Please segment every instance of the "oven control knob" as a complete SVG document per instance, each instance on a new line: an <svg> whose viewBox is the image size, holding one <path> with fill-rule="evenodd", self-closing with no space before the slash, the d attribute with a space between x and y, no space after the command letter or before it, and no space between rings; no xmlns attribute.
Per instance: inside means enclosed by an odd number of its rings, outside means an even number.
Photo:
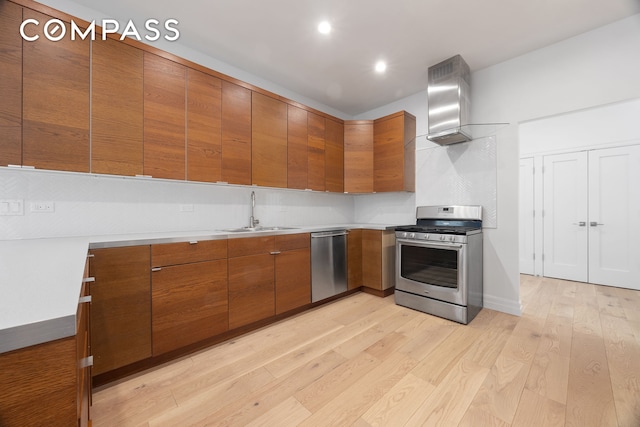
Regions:
<svg viewBox="0 0 640 427"><path fill-rule="evenodd" d="M424 240L428 240L429 239L429 235L428 234L424 234Z"/></svg>
<svg viewBox="0 0 640 427"><path fill-rule="evenodd" d="M446 236L442 235L441 237L440 235L440 240L443 241L445 240Z"/></svg>
<svg viewBox="0 0 640 427"><path fill-rule="evenodd" d="M410 233L409 237L411 238L415 238L415 233Z"/></svg>
<svg viewBox="0 0 640 427"><path fill-rule="evenodd" d="M401 237L406 238L407 236L407 232L403 232L401 235Z"/></svg>

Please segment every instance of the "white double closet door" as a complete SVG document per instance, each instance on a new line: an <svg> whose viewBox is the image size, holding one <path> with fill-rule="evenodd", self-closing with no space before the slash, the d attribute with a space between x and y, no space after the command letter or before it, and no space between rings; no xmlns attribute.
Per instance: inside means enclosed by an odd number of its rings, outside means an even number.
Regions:
<svg viewBox="0 0 640 427"><path fill-rule="evenodd" d="M543 276L553 277L640 290L640 146L621 147L544 156L543 188Z"/></svg>

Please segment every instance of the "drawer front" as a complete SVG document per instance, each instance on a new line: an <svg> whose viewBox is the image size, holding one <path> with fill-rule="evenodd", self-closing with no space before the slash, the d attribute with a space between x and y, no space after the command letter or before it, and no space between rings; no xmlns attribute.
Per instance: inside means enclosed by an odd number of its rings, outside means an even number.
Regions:
<svg viewBox="0 0 640 427"><path fill-rule="evenodd" d="M228 257L230 258L253 255L264 254L268 254L275 251L275 241L274 236L263 236L259 237L228 239Z"/></svg>
<svg viewBox="0 0 640 427"><path fill-rule="evenodd" d="M159 244L152 245L152 266L157 267L207 261L227 258L227 240L222 239L220 240L213 240L186 242Z"/></svg>
<svg viewBox="0 0 640 427"><path fill-rule="evenodd" d="M275 244L276 250L281 251L310 248L310 233L302 233L300 234L276 235L275 238Z"/></svg>

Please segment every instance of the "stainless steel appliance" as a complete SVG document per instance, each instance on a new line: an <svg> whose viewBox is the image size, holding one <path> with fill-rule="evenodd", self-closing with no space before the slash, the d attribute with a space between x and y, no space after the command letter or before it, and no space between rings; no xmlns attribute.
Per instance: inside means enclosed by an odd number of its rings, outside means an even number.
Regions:
<svg viewBox="0 0 640 427"><path fill-rule="evenodd" d="M417 218L416 225L396 227L396 278L395 299L397 304L462 323L467 325L483 307L483 283L482 206L422 206L417 208Z"/></svg>
<svg viewBox="0 0 640 427"><path fill-rule="evenodd" d="M312 290L311 294L312 302L320 301L343 292L347 291L347 230L332 231L311 233L311 282Z"/></svg>

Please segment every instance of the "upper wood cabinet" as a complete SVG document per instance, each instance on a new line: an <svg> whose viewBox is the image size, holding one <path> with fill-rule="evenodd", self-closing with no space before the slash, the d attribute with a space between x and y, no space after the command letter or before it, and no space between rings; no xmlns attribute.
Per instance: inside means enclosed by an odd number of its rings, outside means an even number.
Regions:
<svg viewBox="0 0 640 427"><path fill-rule="evenodd" d="M325 119L325 191L344 193L344 127L343 123L328 119Z"/></svg>
<svg viewBox="0 0 640 427"><path fill-rule="evenodd" d="M91 172L96 173L134 176L143 174L143 115L144 111L143 100L143 54L141 50L113 39L95 41L92 46L92 78L91 141Z"/></svg>
<svg viewBox="0 0 640 427"><path fill-rule="evenodd" d="M0 62L0 110L0 166L15 165L22 165L22 41L19 30L22 20L22 7L7 1L0 1L0 8Z"/></svg>
<svg viewBox="0 0 640 427"><path fill-rule="evenodd" d="M374 192L415 191L415 152L416 120L414 116L404 111L374 120Z"/></svg>
<svg viewBox="0 0 640 427"><path fill-rule="evenodd" d="M222 81L218 78L190 68L187 71L187 179L191 181L217 182L222 180Z"/></svg>
<svg viewBox="0 0 640 427"><path fill-rule="evenodd" d="M222 180L229 183L249 185L252 183L251 176L251 117L251 90L223 80L222 85Z"/></svg>
<svg viewBox="0 0 640 427"><path fill-rule="evenodd" d="M82 172L89 172L89 161L90 45L90 40L71 40L68 36L56 42L48 40L43 34L35 42L23 41L23 155L22 164L38 168ZM52 17L24 8L23 19L35 19L43 24ZM65 23L68 34L71 25Z"/></svg>
<svg viewBox="0 0 640 427"><path fill-rule="evenodd" d="M370 193L374 191L373 178L373 172L374 168L373 161L374 152L373 148L374 122L367 119L367 121L346 121L344 124L344 191L348 193Z"/></svg>
<svg viewBox="0 0 640 427"><path fill-rule="evenodd" d="M308 188L312 190L325 191L326 187L325 180L326 173L325 168L325 118L315 113L308 112Z"/></svg>
<svg viewBox="0 0 640 427"><path fill-rule="evenodd" d="M144 175L160 178L184 180L186 176L185 159L185 146L186 128L185 124L186 82L186 67L182 65L145 51L144 56Z"/></svg>
<svg viewBox="0 0 640 427"><path fill-rule="evenodd" d="M287 174L288 188L301 189L306 189L308 180L308 124L307 111L303 109L291 105L287 105L288 120L287 121L287 149L288 155L287 159L288 163Z"/></svg>
<svg viewBox="0 0 640 427"><path fill-rule="evenodd" d="M281 101L253 91L252 96L252 138L251 148L252 184L262 186L287 188L287 182L287 105Z"/></svg>

